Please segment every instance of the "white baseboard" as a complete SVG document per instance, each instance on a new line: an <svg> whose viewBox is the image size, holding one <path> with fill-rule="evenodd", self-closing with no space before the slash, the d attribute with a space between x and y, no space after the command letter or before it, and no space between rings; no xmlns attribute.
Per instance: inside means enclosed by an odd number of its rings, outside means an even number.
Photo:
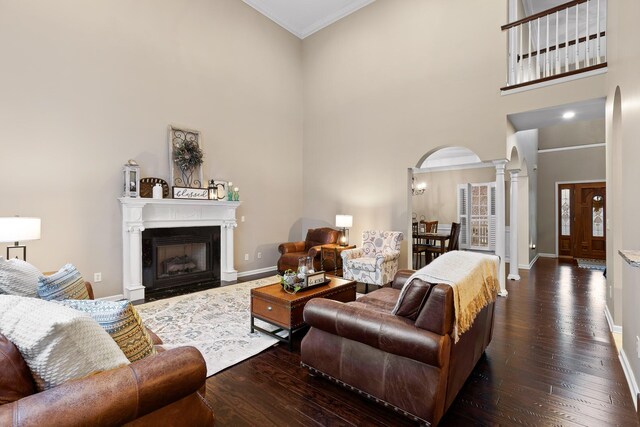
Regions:
<svg viewBox="0 0 640 427"><path fill-rule="evenodd" d="M614 333L622 334L622 326L618 325L615 324L612 317L608 307L609 306L605 305L605 310L604 308L606 319L608 323L610 331Z"/></svg>
<svg viewBox="0 0 640 427"><path fill-rule="evenodd" d="M557 258L557 256L556 254L546 253L538 253L538 257L549 258Z"/></svg>
<svg viewBox="0 0 640 427"><path fill-rule="evenodd" d="M532 261L528 264L520 264L518 265L518 269L530 270L537 260L539 258L540 254L537 254ZM505 257L505 263L510 263L510 259L509 257Z"/></svg>
<svg viewBox="0 0 640 427"><path fill-rule="evenodd" d="M277 271L277 266L271 266L269 267L242 272L238 272L237 276L238 278L243 277L249 276L257 274L265 273L273 271Z"/></svg>
<svg viewBox="0 0 640 427"><path fill-rule="evenodd" d="M621 363L624 373L628 383L633 401L634 406L637 412L637 396L640 391L627 357L623 349L621 349L619 353L619 359Z"/></svg>
<svg viewBox="0 0 640 427"><path fill-rule="evenodd" d="M117 294L115 295L114 295L106 297L97 298L97 300L114 301L118 301L126 298L124 296L123 294Z"/></svg>
<svg viewBox="0 0 640 427"><path fill-rule="evenodd" d="M520 270L521 269L530 270L538 259L540 255L538 254L537 253L533 260L528 264L521 264L518 266Z"/></svg>

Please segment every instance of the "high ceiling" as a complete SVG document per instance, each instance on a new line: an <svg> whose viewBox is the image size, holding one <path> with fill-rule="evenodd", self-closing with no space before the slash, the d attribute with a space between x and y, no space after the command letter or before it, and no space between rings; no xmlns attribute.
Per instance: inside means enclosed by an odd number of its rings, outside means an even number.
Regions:
<svg viewBox="0 0 640 427"><path fill-rule="evenodd" d="M295 35L302 39L339 20L376 0L242 0L247 4Z"/></svg>

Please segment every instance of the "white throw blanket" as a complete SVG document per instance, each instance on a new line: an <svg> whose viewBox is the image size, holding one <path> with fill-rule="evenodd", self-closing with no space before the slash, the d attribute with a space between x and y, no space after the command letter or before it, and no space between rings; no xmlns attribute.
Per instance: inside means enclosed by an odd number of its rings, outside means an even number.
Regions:
<svg viewBox="0 0 640 427"><path fill-rule="evenodd" d="M406 282L398 301L402 301L402 295L410 282L416 278L435 284L441 283L449 285L453 288L455 322L453 336L454 342L458 342L459 336L471 328L477 314L488 304L495 301L499 287L498 273L499 257L495 256L465 251L450 251L438 257L422 269L416 271Z"/></svg>

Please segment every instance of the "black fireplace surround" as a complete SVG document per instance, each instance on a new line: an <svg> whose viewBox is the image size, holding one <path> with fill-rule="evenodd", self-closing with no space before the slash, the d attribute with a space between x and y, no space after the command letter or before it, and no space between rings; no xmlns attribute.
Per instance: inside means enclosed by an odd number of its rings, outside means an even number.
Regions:
<svg viewBox="0 0 640 427"><path fill-rule="evenodd" d="M220 282L220 236L221 232L219 226L203 227L157 228L143 230L142 235L142 267L143 284L149 293L173 288L197 284L206 284Z"/></svg>

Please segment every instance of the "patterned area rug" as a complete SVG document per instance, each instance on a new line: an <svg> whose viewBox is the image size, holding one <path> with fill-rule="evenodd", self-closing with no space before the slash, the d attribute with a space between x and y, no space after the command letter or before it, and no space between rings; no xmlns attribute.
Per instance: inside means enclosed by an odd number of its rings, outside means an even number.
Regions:
<svg viewBox="0 0 640 427"><path fill-rule="evenodd" d="M272 277L208 290L152 302L135 306L145 324L163 340L165 348L170 348L189 345L198 348L203 355L207 365L207 377L257 354L278 342L278 340L258 332L250 333L250 289L278 282L277 277ZM268 330L276 329L256 319L256 324Z"/></svg>
<svg viewBox="0 0 640 427"><path fill-rule="evenodd" d="M605 270L606 268L606 260L594 259L576 258L579 267L582 268L601 270Z"/></svg>

